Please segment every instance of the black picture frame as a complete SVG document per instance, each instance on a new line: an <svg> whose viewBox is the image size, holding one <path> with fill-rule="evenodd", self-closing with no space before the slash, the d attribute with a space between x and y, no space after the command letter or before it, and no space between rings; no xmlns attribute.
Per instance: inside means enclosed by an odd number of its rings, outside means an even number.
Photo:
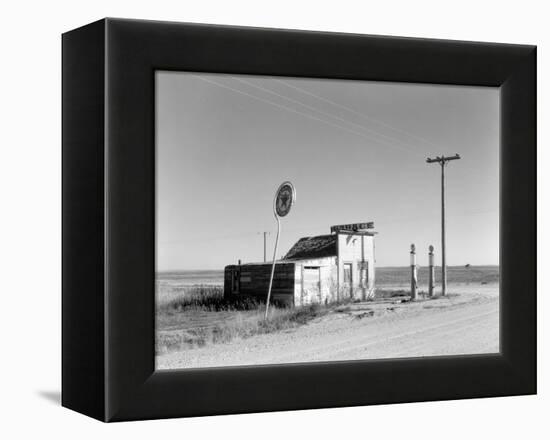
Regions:
<svg viewBox="0 0 550 440"><path fill-rule="evenodd" d="M345 406L529 394L536 393L536 46L419 39L115 19L104 19L62 35L63 148L62 405L103 421L112 421ZM154 364L155 192L154 70L188 71L464 85L499 86L501 90L500 307L500 354L481 355L155 371Z"/></svg>

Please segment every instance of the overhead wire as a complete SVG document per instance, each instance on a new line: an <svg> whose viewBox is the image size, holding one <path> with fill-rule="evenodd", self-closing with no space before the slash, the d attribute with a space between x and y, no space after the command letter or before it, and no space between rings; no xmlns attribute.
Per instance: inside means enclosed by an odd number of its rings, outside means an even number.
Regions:
<svg viewBox="0 0 550 440"><path fill-rule="evenodd" d="M291 112L336 128L341 129L375 142L382 143L380 140L367 137L366 134L332 122L327 121L318 117L272 101L252 94L228 85L197 75L192 74L195 78L220 87L276 107L283 110ZM345 120L283 95L263 87L251 83L241 78L231 77L231 79L235 80L268 93L322 114L326 116L339 119L346 123L358 125ZM363 114L327 99L314 94L299 87L289 84L284 81L274 78L274 80L287 86L342 108L350 111L366 118L370 118ZM243 237L249 235L249 233L241 233L239 234L227 235L219 237L211 237L214 240L226 239L236 237ZM164 245L172 245L183 242L179 240L173 240L166 242L160 242ZM388 219L383 223L395 223L394 219ZM386 144L392 147L402 149L392 144ZM299 230L304 228L292 228L289 230ZM376 121L381 124L385 124L380 121ZM404 150L409 152L411 150Z"/></svg>
<svg viewBox="0 0 550 440"><path fill-rule="evenodd" d="M380 144L383 144L392 148L411 153L411 149L403 148L379 139L373 139L372 137L368 137L365 133L360 132L333 122L327 121L318 117L295 109L252 94L228 85L220 83L211 79L208 79L202 76L194 75L193 76L200 80L213 84L217 86L265 103L286 111L304 116L309 119L317 121L329 126L351 133L366 139L372 142L376 142Z"/></svg>
<svg viewBox="0 0 550 440"><path fill-rule="evenodd" d="M372 117L363 113L319 95L295 85L291 84L286 81L275 78L273 78L274 81L301 92L312 97L330 104L334 106L347 111L368 120L405 135L416 139L430 146L430 147L439 148L436 144L421 136L415 134Z"/></svg>
<svg viewBox="0 0 550 440"><path fill-rule="evenodd" d="M376 136L381 137L390 141L399 143L403 145L417 149L415 145L410 144L400 139L386 135L362 124L359 124L352 122L328 112L319 109L292 98L288 97L259 85L250 82L238 77L230 77L233 79L249 86L278 97L323 115L326 117L332 118L347 124L363 129Z"/></svg>

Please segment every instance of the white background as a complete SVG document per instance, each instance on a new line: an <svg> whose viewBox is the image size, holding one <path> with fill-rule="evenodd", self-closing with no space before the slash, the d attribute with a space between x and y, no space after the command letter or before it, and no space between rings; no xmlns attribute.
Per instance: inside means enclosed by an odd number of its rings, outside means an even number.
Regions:
<svg viewBox="0 0 550 440"><path fill-rule="evenodd" d="M473 438L547 438L550 422L547 409L550 386L546 371L549 367L548 320L542 315L548 308L548 277L544 277L549 259L543 253L548 244L549 204L544 202L550 174L541 171L548 162L548 97L550 70L546 51L549 44L548 17L542 2L421 1L331 2L208 0L190 2L97 0L83 1L4 2L1 8L1 76L0 233L0 347L2 356L0 381L0 436L4 438L42 437L73 438L221 438L287 439L292 438L418 438L439 440ZM58 402L60 386L61 172L61 33L106 16L392 35L534 44L538 45L539 135L539 281L539 396L394 405L112 424L106 425L60 407Z"/></svg>

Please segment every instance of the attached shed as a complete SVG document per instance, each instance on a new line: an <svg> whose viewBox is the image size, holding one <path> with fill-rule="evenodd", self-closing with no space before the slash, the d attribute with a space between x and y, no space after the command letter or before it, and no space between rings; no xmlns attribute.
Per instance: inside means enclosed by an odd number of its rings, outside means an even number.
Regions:
<svg viewBox="0 0 550 440"><path fill-rule="evenodd" d="M282 259L276 262L272 291L272 302L293 306L301 306L313 303L328 303L346 299L366 300L374 295L375 268L373 223L359 223L357 224L333 226L331 234L300 238ZM224 296L228 297L235 295L252 296L265 301L268 289L272 263L251 263L225 266Z"/></svg>

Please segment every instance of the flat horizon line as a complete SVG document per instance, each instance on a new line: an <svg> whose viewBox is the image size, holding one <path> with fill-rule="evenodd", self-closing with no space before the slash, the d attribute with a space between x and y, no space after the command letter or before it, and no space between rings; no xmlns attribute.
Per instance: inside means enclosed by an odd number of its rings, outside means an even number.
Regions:
<svg viewBox="0 0 550 440"><path fill-rule="evenodd" d="M182 272L184 271L189 272L217 272L224 271L223 267L222 269L170 269L156 270L155 273L159 273ZM409 268L409 265L402 266L375 266L375 269L398 269ZM468 267L472 268L481 267L500 267L500 264L480 264L472 265L472 264ZM466 264L462 265L447 265L447 268L466 268ZM421 268L428 267L428 265L417 265ZM441 265L435 265L434 268L441 268ZM268 261L267 264L271 264Z"/></svg>

